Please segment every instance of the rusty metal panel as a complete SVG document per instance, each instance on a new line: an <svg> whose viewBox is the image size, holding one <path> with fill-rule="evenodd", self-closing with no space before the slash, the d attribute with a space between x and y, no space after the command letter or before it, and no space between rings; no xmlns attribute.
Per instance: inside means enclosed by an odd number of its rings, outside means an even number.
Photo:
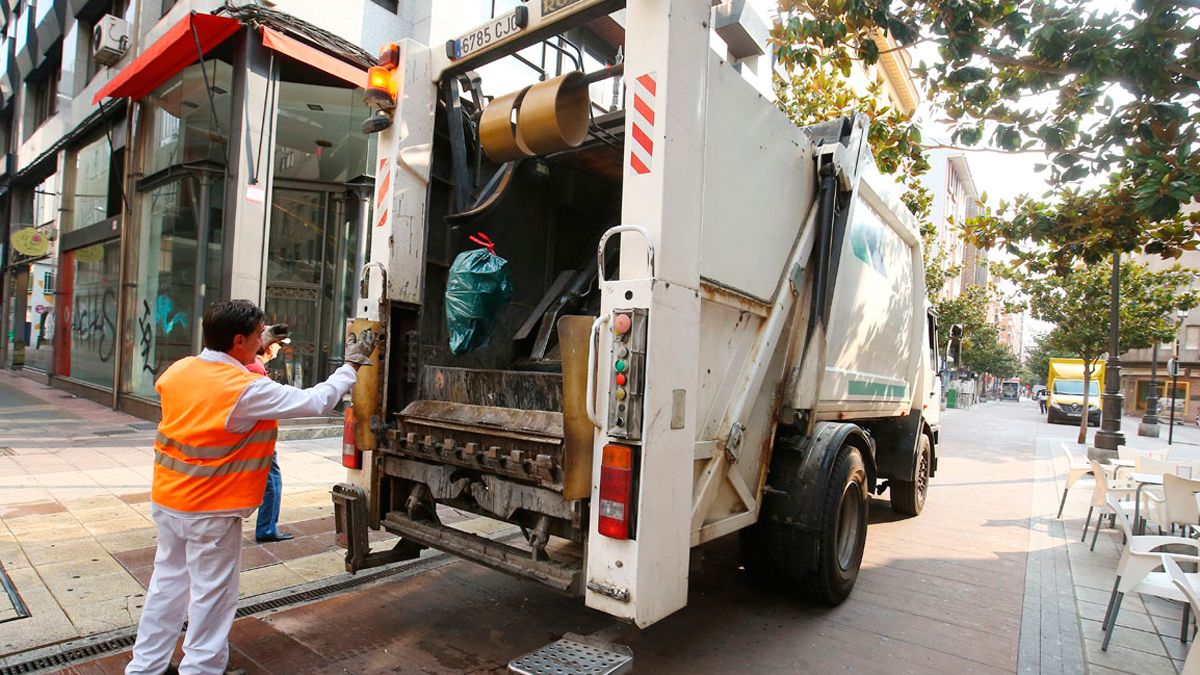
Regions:
<svg viewBox="0 0 1200 675"><path fill-rule="evenodd" d="M442 366L425 366L421 381L419 397L426 400L505 408L513 408L529 411L545 411L558 412L562 410L562 376L557 373L448 367Z"/></svg>
<svg viewBox="0 0 1200 675"><path fill-rule="evenodd" d="M390 432L391 446L396 452L421 459L476 469L530 483L559 492L563 488L562 413L522 410L437 401L422 400L410 403L399 415L400 430Z"/></svg>
<svg viewBox="0 0 1200 675"><path fill-rule="evenodd" d="M592 471L592 458L595 428L588 417L586 406L587 367L593 317L570 315L558 319L559 342L563 366L562 388L563 404L563 497L567 499L582 499L590 496Z"/></svg>

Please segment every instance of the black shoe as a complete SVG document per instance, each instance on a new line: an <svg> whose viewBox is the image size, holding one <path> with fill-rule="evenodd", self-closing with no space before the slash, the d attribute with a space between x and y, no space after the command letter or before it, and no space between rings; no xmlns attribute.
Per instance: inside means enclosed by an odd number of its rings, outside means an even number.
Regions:
<svg viewBox="0 0 1200 675"><path fill-rule="evenodd" d="M179 673L177 665L173 663L170 663L167 668L162 675L179 675Z"/></svg>
<svg viewBox="0 0 1200 675"><path fill-rule="evenodd" d="M265 537L256 537L255 541L260 544L284 541L290 540L294 538L294 535L286 533L277 533L277 534Z"/></svg>

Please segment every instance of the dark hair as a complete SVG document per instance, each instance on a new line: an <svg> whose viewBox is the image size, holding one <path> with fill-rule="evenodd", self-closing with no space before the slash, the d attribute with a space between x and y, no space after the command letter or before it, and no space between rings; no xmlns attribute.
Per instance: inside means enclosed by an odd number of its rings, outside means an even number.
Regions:
<svg viewBox="0 0 1200 675"><path fill-rule="evenodd" d="M224 352L232 348L235 336L240 335L246 336L252 334L265 319L264 311L248 300L238 299L220 301L208 306L203 317L203 340L205 348Z"/></svg>

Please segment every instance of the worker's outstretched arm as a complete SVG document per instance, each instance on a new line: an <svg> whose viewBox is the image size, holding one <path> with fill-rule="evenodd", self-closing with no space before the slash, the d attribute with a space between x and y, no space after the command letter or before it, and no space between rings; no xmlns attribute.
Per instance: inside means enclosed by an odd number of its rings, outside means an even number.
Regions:
<svg viewBox="0 0 1200 675"><path fill-rule="evenodd" d="M260 421L322 416L329 413L354 384L358 367L372 365L369 356L373 350L376 342L375 334L364 331L363 336L357 337L346 346L346 363L333 372L327 380L307 389L301 389L262 378L251 383L245 390L231 413L225 427L231 431L238 432L247 431Z"/></svg>

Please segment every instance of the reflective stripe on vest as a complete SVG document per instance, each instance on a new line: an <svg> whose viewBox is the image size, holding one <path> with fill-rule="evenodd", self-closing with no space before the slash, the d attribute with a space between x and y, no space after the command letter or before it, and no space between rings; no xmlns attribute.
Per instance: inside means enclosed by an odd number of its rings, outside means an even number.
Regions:
<svg viewBox="0 0 1200 675"><path fill-rule="evenodd" d="M231 363L209 361L189 357L172 364L159 378L155 385L160 395L162 417L156 438L154 472L151 497L154 503L174 510L193 513L250 510L261 503L268 473L274 457L277 422L261 421L245 432L234 432L225 428L230 416L248 387L261 377Z"/></svg>
<svg viewBox="0 0 1200 675"><path fill-rule="evenodd" d="M188 457L196 459L219 459L231 454L252 443L273 442L277 437L277 429L265 429L251 433L235 444L224 446L192 446L170 439L160 432L156 435L156 441L159 446L176 449Z"/></svg>
<svg viewBox="0 0 1200 675"><path fill-rule="evenodd" d="M155 463L163 467L188 476L199 477L209 477L220 476L234 473L252 471L269 468L273 460L271 456L248 459L237 460L217 465L200 465L184 462L169 456L160 451L155 452Z"/></svg>

